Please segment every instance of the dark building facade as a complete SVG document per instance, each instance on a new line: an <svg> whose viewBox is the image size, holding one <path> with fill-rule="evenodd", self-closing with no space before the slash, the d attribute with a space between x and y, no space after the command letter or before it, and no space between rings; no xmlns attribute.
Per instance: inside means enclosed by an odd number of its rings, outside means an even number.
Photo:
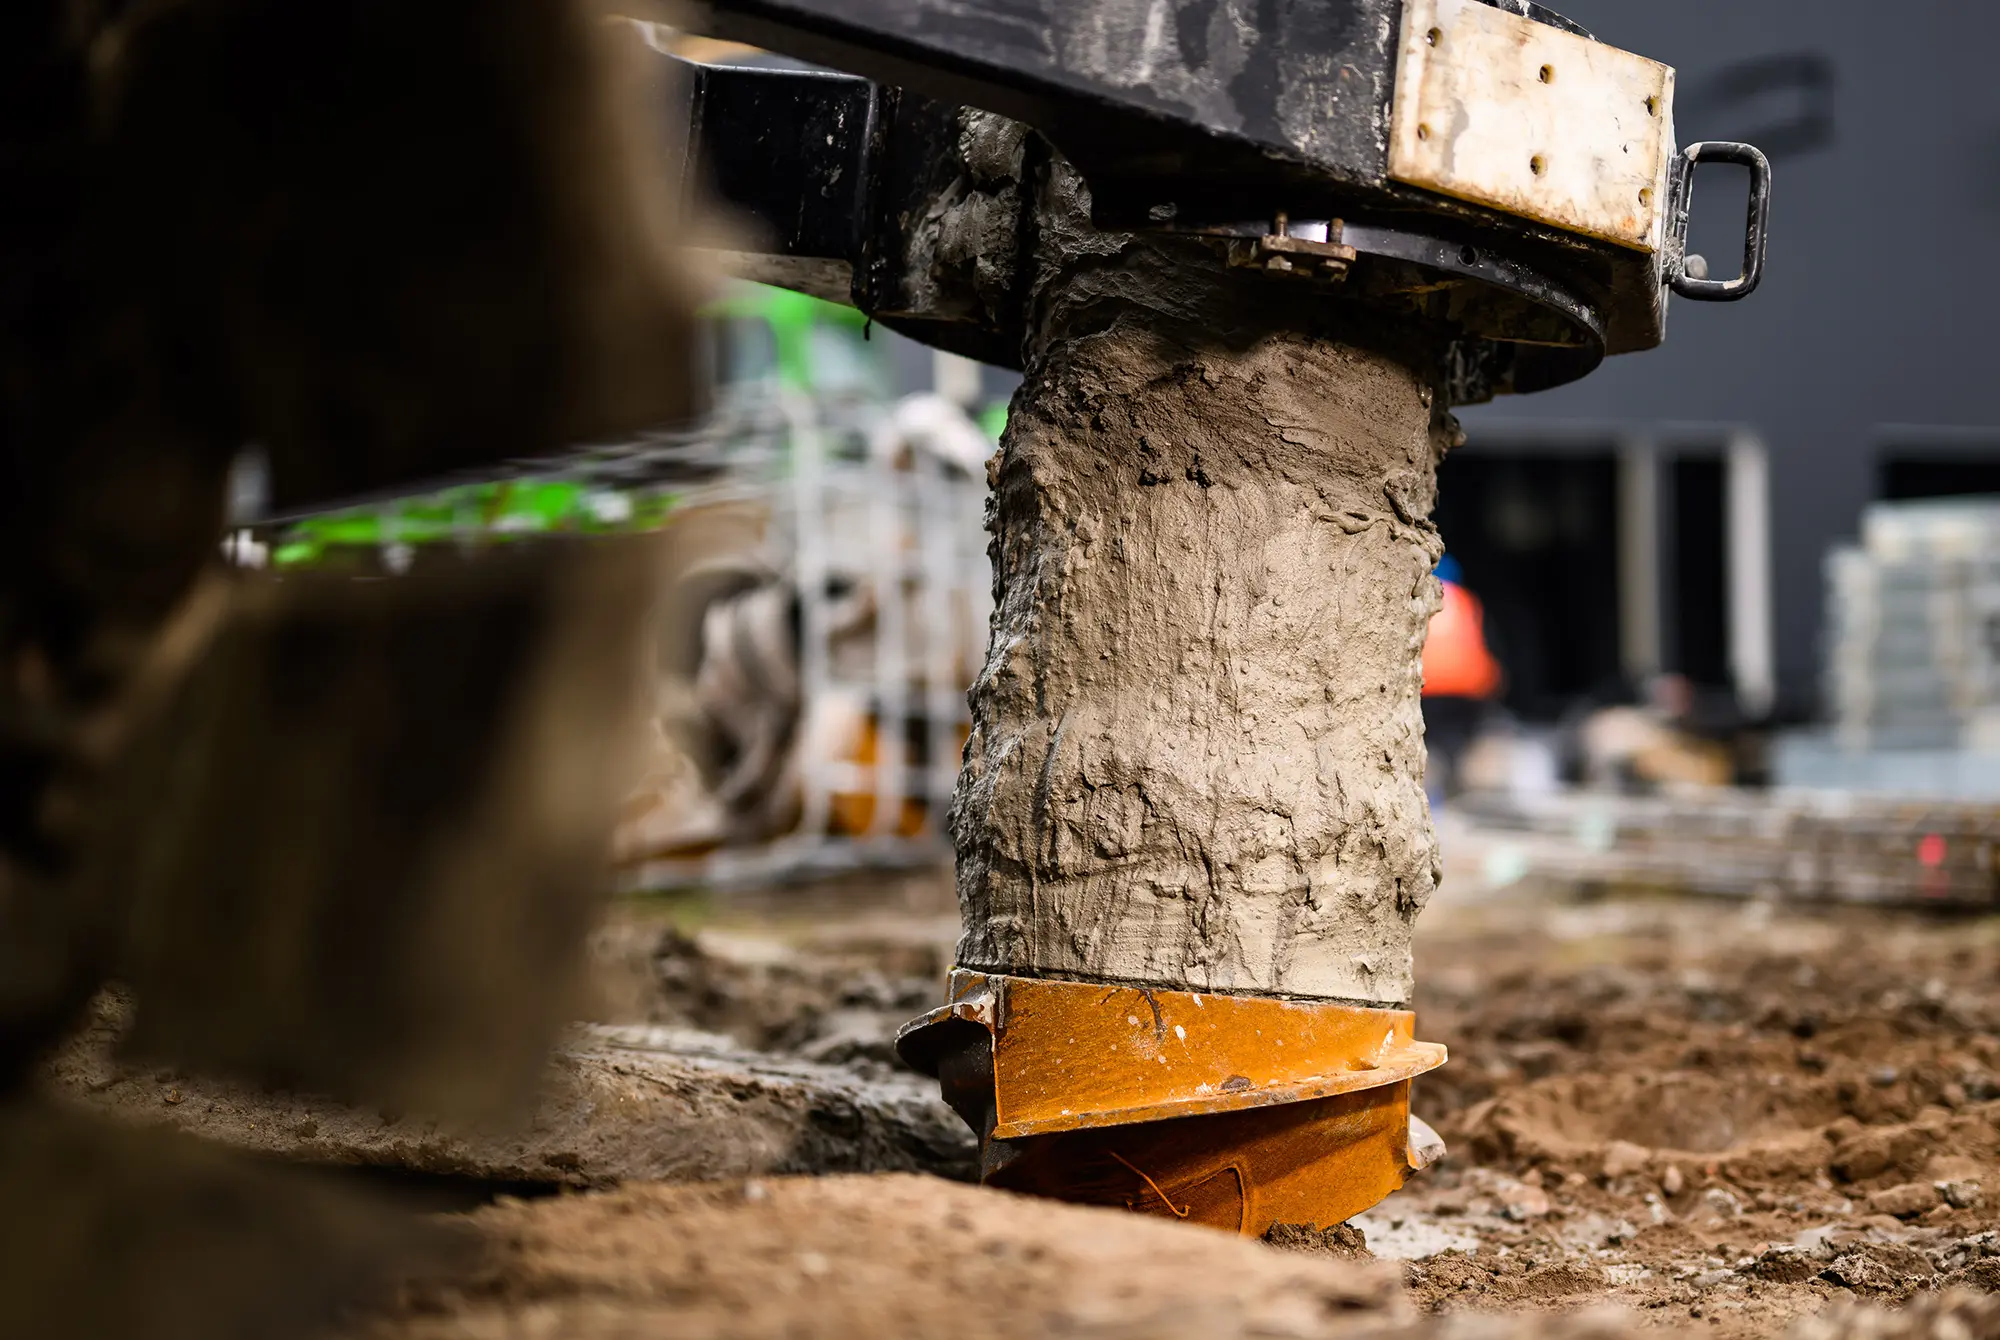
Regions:
<svg viewBox="0 0 2000 1340"><path fill-rule="evenodd" d="M1606 41L1676 66L1677 140L1748 139L1776 160L1771 250L1763 288L1741 305L1709 306L1675 300L1663 349L1610 360L1584 381L1555 391L1466 411L1473 442L1460 469L1446 463L1443 490L1485 488L1499 466L1474 466L1483 457L1537 457L1536 436L1552 425L1550 456L1579 453L1577 425L1601 425L1602 450L1691 423L1713 426L1693 435L1721 438L1738 429L1763 446L1768 461L1769 639L1780 711L1808 711L1815 693L1823 599L1821 560L1827 546L1854 535L1861 510L1873 497L2000 491L2000 412L1995 412L1993 319L2000 275L2000 101L1992 97L1991 53L2000 46L2000 8L1939 0L1890 7L1845 0L1681 0L1671 4L1570 0L1556 6ZM1700 607L1724 589L1704 526L1720 526L1725 508L1702 500L1718 486L1700 453L1663 458L1657 532L1670 540L1664 626L1668 629L1666 669L1683 656L1716 663L1715 630L1729 619ZM1744 186L1720 168L1703 168L1691 248L1710 258L1717 278L1736 270ZM1575 488L1611 508L1616 486L1594 475ZM1617 541L1598 540L1600 559Z"/></svg>

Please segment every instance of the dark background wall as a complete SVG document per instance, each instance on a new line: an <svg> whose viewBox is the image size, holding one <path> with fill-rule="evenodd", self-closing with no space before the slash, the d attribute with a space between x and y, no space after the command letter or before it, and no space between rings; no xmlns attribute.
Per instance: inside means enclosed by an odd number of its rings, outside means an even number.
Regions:
<svg viewBox="0 0 2000 1340"><path fill-rule="evenodd" d="M1750 139L1776 151L1772 249L1762 290L1740 305L1673 304L1664 348L1616 359L1573 387L1466 411L1469 430L1499 418L1736 421L1751 425L1771 450L1776 634L1781 693L1796 707L1811 698L1821 608L1820 555L1829 544L1854 533L1860 510L1878 489L1878 448L1902 441L1933 443L1942 453L1977 456L2000 439L1974 430L1996 423L1993 316L2000 294L2000 111L1991 62L2000 45L2000 7L1939 0L1888 6L1852 0L1557 0L1557 7L1607 41L1677 67L1676 138ZM1704 167L1693 244L1724 274L1736 272L1743 187ZM1947 429L1916 433L1895 424Z"/></svg>

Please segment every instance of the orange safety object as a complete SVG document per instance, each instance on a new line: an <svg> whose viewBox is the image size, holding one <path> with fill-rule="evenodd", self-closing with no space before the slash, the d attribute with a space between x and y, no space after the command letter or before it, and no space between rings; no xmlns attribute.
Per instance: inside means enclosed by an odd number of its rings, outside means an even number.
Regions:
<svg viewBox="0 0 2000 1340"><path fill-rule="evenodd" d="M870 832L875 821L877 797L872 789L834 792L829 799L828 832L835 835L864 836ZM861 721L851 747L840 761L851 763L859 769L873 769L881 757L882 732L879 719L872 715ZM894 830L897 837L912 838L921 834L933 823L929 805L922 798L904 797ZM957 743L962 750L970 728L962 722L956 730Z"/></svg>
<svg viewBox="0 0 2000 1340"><path fill-rule="evenodd" d="M1502 670L1487 648L1483 632L1483 609L1478 599L1459 584L1445 580L1443 605L1430 621L1422 659L1424 696L1449 696L1482 699L1491 697L1500 689Z"/></svg>
<svg viewBox="0 0 2000 1340"><path fill-rule="evenodd" d="M1078 1202L1117 1205L1255 1236L1280 1223L1330 1227L1379 1202L1425 1160L1410 1137L1409 1081L1445 1061L1443 1046L1414 1040L1411 1012L1344 1004L1011 976L959 969L952 972L948 1002L902 1030L897 1049L913 1068L940 1076L948 1102L981 1133L981 1175L986 1184Z"/></svg>

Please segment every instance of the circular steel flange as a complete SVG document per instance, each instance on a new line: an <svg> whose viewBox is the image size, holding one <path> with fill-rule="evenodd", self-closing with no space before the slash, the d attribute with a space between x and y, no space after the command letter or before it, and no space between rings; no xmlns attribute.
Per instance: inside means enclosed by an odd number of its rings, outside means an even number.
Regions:
<svg viewBox="0 0 2000 1340"><path fill-rule="evenodd" d="M1375 225L1350 224L1343 228L1342 236L1357 253L1398 260L1486 285L1547 310L1571 326L1574 339L1531 341L1575 347L1603 346L1604 322L1598 310L1555 279L1533 267L1513 260L1494 250L1452 241L1413 230ZM1475 334L1488 338L1507 338L1503 330L1471 330Z"/></svg>
<svg viewBox="0 0 2000 1340"><path fill-rule="evenodd" d="M1453 377L1453 404L1484 400L1499 390L1535 391L1582 377L1602 361L1606 345L1605 313L1572 285L1500 249L1405 226L1326 219L1293 219L1281 214L1272 220L1191 226L1156 220L1155 229L1201 238L1220 246L1232 266L1268 272L1289 283L1316 283L1343 302L1450 327L1458 332L1452 364L1466 371Z"/></svg>

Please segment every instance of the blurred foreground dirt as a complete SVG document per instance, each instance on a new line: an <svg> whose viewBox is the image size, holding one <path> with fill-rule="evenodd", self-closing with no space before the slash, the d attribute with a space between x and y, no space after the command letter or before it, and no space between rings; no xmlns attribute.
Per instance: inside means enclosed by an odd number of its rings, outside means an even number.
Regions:
<svg viewBox="0 0 2000 1340"><path fill-rule="evenodd" d="M921 1083L897 1070L887 1044L894 1027L933 999L957 927L947 879L933 875L861 879L811 890L622 905L596 941L600 1023L580 1032L554 1068L544 1109L530 1130L501 1137L451 1132L290 1095L193 1086L171 1074L129 1072L110 1057L117 1005L50 1072L64 1097L275 1154L453 1181L468 1215L484 1247L475 1270L411 1289L393 1312L354 1323L365 1340L626 1335L1505 1335L1547 1332L1614 1335L1641 1325L1714 1335L2000 1335L2000 922L1677 899L1575 903L1521 889L1475 896L1456 880L1419 923L1419 1034L1451 1045L1452 1063L1420 1084L1415 1105L1451 1142L1452 1157L1358 1221L1374 1261L1356 1258L1353 1235L1290 1234L1288 1250L1125 1215L1024 1201L960 1184L967 1145Z"/></svg>

